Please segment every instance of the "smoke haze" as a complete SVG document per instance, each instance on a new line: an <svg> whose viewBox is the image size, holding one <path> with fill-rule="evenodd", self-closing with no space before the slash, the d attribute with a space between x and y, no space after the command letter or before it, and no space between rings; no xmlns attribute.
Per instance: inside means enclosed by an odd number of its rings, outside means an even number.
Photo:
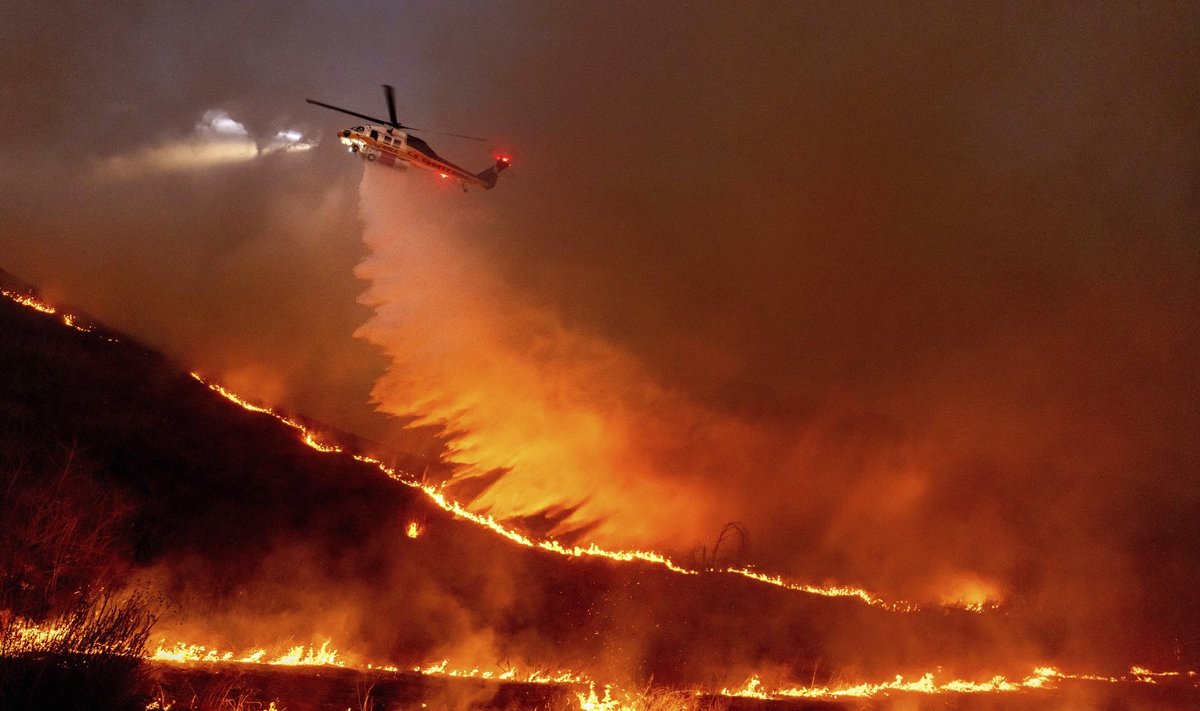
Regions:
<svg viewBox="0 0 1200 711"><path fill-rule="evenodd" d="M1197 660L1200 614L1187 600L1200 582L1200 410L1200 228L1196 6L1187 3L1101 9L1091 4L897 7L775 3L673 7L512 4L423 6L290 4L126 5L109 12L18 3L0 34L0 67L11 95L0 109L0 265L254 397L292 407L425 458L462 461L458 485L498 513L535 517L551 505L547 529L607 542L681 550L710 545L724 522L743 521L750 533L747 562L807 580L849 581L896 597L966 599L997 596L1035 610L1049 644ZM364 170L331 137L347 121L301 103L307 96L373 114L383 80L396 84L404 122L490 136L516 159L495 190L464 195L423 174ZM212 144L197 127L214 110L243 125L254 156L154 171L163 146ZM488 162L480 148L429 138L438 151L471 168ZM320 141L310 152L262 152L282 130Z"/></svg>

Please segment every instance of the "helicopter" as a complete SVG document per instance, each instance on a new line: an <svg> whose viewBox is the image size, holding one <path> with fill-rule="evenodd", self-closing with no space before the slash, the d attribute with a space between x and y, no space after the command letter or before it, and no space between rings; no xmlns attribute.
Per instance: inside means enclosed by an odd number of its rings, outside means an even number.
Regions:
<svg viewBox="0 0 1200 711"><path fill-rule="evenodd" d="M511 157L504 155L496 156L496 164L481 172L473 173L441 157L423 140L409 132L421 130L398 122L395 106L393 86L383 84L390 120L372 117L308 98L308 103L364 119L373 123L348 128L338 132L339 141L365 161L403 169L412 166L438 174L443 179L458 179L466 193L468 183L490 189L495 186L498 175L510 165ZM430 131L428 132L482 142L486 139L458 134Z"/></svg>

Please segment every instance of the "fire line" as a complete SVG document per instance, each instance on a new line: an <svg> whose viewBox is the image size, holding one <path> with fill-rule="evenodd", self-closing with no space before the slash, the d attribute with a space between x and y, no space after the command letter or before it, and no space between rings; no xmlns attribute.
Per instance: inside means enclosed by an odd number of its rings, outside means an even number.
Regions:
<svg viewBox="0 0 1200 711"><path fill-rule="evenodd" d="M366 671L397 673L415 673L425 676L503 682L588 687L588 693L574 692L582 710L599 709L617 711L635 707L637 696L608 683L603 683L581 672L543 668L522 670L515 666L501 666L494 670L451 666L448 659L407 668L377 663L357 663L344 657L326 640L320 644L288 646L285 651L267 652L265 647L252 648L239 654L182 642L171 645L159 644L155 652L146 657L152 661L179 664L260 664L282 666L333 666ZM1155 671L1135 665L1125 674L1114 676L1066 673L1053 666L1040 666L1019 680L997 675L982 681L959 679L940 681L932 671L910 681L898 674L890 681L817 685L767 686L756 673L739 688L724 687L718 691L695 688L677 691L686 695L769 700L814 700L869 699L896 693L931 695L970 695L1054 690L1063 681L1156 684L1161 679L1187 680L1195 687L1198 674L1194 671ZM596 694L598 685L604 690L603 698Z"/></svg>
<svg viewBox="0 0 1200 711"><path fill-rule="evenodd" d="M483 527L519 545L570 557L596 557L623 562L639 561L663 567L672 572L687 575L697 575L700 571L684 567L658 552L637 550L609 550L592 543L585 546L565 546L554 539L535 539L503 524L490 515L481 515L471 511L460 503L447 497L441 489L417 481L403 472L385 464L379 459L365 454L350 454L354 460L372 466L388 477L407 486L421 491L442 510ZM729 567L716 572L739 576L785 589L829 597L841 597L858 599L867 604L893 611L905 612L919 610L917 605L903 601L888 601L861 588L849 586L819 586L789 582L779 576L759 573L749 568ZM250 402L217 383L206 380L194 371L192 377L231 402L247 410L267 415L296 430L305 444L322 453L345 453L342 447L322 442L303 424L271 409ZM983 610L975 607L955 608L981 612Z"/></svg>
<svg viewBox="0 0 1200 711"><path fill-rule="evenodd" d="M600 709L608 711L641 708L638 693L625 691L612 684L602 683L581 672L544 667L523 670L511 665L499 666L494 670L452 666L448 659L406 668L385 664L363 663L351 654L348 658L335 648L331 640L326 639L319 644L282 645L269 652L267 646L256 646L239 653L183 642L171 644L161 640L154 652L145 655L150 662L181 665L214 664L287 666L331 666L367 672L412 673L434 677L470 679L486 681L588 687L588 692L575 691L581 710ZM1200 686L1200 675L1195 671L1156 671L1140 666L1132 666L1127 673L1116 676L1066 673L1053 666L1040 666L1019 680L999 675L980 681L961 679L938 681L934 672L928 672L910 681L899 675L888 681L874 683L866 682L823 685L767 686L756 673L740 687L711 690L697 688L678 690L674 693L698 696L771 700L816 700L869 699L899 693L930 695L971 695L1054 690L1064 681L1103 683L1157 684L1168 680L1193 687ZM51 642L66 629L55 621L33 624L18 618L12 621L17 638L27 643L40 641ZM598 685L604 690L603 698L596 694Z"/></svg>

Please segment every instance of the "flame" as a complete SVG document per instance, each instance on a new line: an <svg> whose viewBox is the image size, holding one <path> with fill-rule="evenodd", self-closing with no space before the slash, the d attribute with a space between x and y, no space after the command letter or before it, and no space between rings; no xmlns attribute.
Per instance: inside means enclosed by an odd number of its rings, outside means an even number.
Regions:
<svg viewBox="0 0 1200 711"><path fill-rule="evenodd" d="M550 671L544 668L521 672L516 666L503 667L498 670L484 670L477 667L468 668L449 668L449 660L445 659L438 662L413 667L412 671L427 676L504 681L512 681L521 683L544 684L577 685L593 683L589 677L578 672L567 670Z"/></svg>
<svg viewBox="0 0 1200 711"><path fill-rule="evenodd" d="M77 331L84 333L92 333L92 328L80 323L76 315L65 312L60 313L58 309L37 299L31 295L21 294L0 288L0 294L19 304L48 315L59 315L63 324ZM113 339L106 339L113 342Z"/></svg>
<svg viewBox="0 0 1200 711"><path fill-rule="evenodd" d="M418 538L421 533L421 529L417 522L410 522L406 529L406 534L409 538L414 539Z"/></svg>
<svg viewBox="0 0 1200 711"><path fill-rule="evenodd" d="M787 698L822 699L857 698L870 698L890 692L906 692L928 694L950 693L967 694L1013 692L1025 689L1041 689L1052 688L1051 682L1058 679L1077 678L1062 673L1054 667L1039 667L1021 681L1010 681L1000 674L982 682L958 679L938 684L934 673L926 673L914 681L906 681L900 674L888 682L832 686L800 686L768 690L764 688L758 675L752 676L743 687L736 689L723 688L720 694L725 696L764 699Z"/></svg>
<svg viewBox="0 0 1200 711"><path fill-rule="evenodd" d="M1145 667L1137 666L1132 666L1129 673L1135 681L1142 683L1156 684L1158 678L1167 678L1188 676L1193 678L1197 676L1197 671L1153 671Z"/></svg>
<svg viewBox="0 0 1200 711"><path fill-rule="evenodd" d="M758 674L753 674L740 688L725 687L716 692L694 689L674 693L690 696L713 696L767 700L806 699L812 700L867 699L895 692L932 695L941 694L989 694L1054 689L1059 681L1072 680L1111 683L1155 683L1158 678L1196 678L1197 671L1153 671L1145 667L1132 666L1127 675L1115 676L1064 673L1054 666L1035 667L1030 674L1018 680L999 675L980 681L957 679L940 682L932 671L910 680L898 674L891 681L828 685L766 687ZM581 710L630 711L644 707L643 696L621 691L611 684L603 684L603 696L597 696L596 687L600 682L581 672L542 668L522 670L515 666L501 666L494 670L475 667L453 667L447 658L439 661L411 667L410 671L424 676L552 685L587 686L589 692L575 692ZM394 665L371 663L361 665L350 663L332 645L331 639L318 645L297 645L269 655L264 647L252 648L240 654L183 642L172 645L160 644L148 658L153 661L182 664L227 663L299 666L335 666L397 673L402 670ZM18 626L18 634L30 639L52 639L55 627Z"/></svg>
<svg viewBox="0 0 1200 711"><path fill-rule="evenodd" d="M6 290L1 292L7 297L22 305L47 314L56 314L55 308L37 300L30 296L17 294Z"/></svg>
<svg viewBox="0 0 1200 711"><path fill-rule="evenodd" d="M808 699L813 700L869 699L894 693L934 695L963 695L1029 692L1056 689L1059 682L1071 680L1113 684L1124 683L1157 684L1159 679L1184 679L1194 686L1198 671L1155 671L1143 666L1132 666L1127 674L1116 676L1065 673L1053 666L1040 666L1020 680L998 675L980 681L957 679L941 682L932 671L910 680L898 674L891 681L825 685L768 687L757 673L750 676L742 686L715 691L700 689L649 689L644 692L627 692L577 671L543 667L523 670L510 664L491 669L452 666L448 658L407 669L423 676L502 682L588 687L574 693L581 711L639 711L643 709L694 708L693 701L701 696L766 700ZM267 646L254 646L240 653L181 641L170 644L161 639L154 652L146 655L149 661L184 665L221 663L319 667L326 666L394 673L405 671L396 665L358 662L353 655L343 655L328 638L318 644L278 646L270 653ZM66 629L55 621L36 624L21 617L3 620L10 654L28 653L54 644ZM602 687L602 697L595 689Z"/></svg>
<svg viewBox="0 0 1200 711"><path fill-rule="evenodd" d="M261 664L277 666L332 666L379 671L400 672L400 667L391 664L372 662L362 664L351 661L333 646L332 640L326 639L319 644L288 646L269 654L266 647L253 647L240 653L181 641L169 644L162 640L147 658L152 661L180 664L233 663L242 664ZM425 676L518 682L522 683L580 685L592 682L590 678L577 671L540 669L522 670L515 666L507 666L492 670L475 667L452 667L448 659L413 667L409 670ZM53 630L44 630L36 627L25 630L25 634L43 636L52 634Z"/></svg>
<svg viewBox="0 0 1200 711"><path fill-rule="evenodd" d="M607 684L604 688L604 695L602 699L597 697L594 683L589 685L589 690L588 694L578 693L576 695L581 711L622 711L623 707L618 700L612 698L612 689Z"/></svg>
<svg viewBox="0 0 1200 711"><path fill-rule="evenodd" d="M959 679L939 683L933 673L926 673L912 682L899 675L889 682L849 684L834 686L800 686L765 689L758 675L754 675L739 689L722 688L720 695L730 697L770 699L800 698L826 700L845 698L870 698L892 692L903 692L929 694L978 694L1053 689L1058 681L1069 680L1111 683L1156 683L1156 678L1197 677L1197 671L1173 671L1155 672L1143 667L1133 666L1127 675L1115 676L1064 673L1053 666L1036 667L1031 674L1020 680L1010 680L1000 674L982 682Z"/></svg>
<svg viewBox="0 0 1200 711"><path fill-rule="evenodd" d="M19 649L37 649L53 646L67 631L65 627L57 621L37 624L20 617L7 621L4 632L16 643L9 646ZM4 611L0 611L0 622L6 622Z"/></svg>
<svg viewBox="0 0 1200 711"><path fill-rule="evenodd" d="M974 573L961 572L956 574L943 577L934 581L937 589L941 591L938 600L943 607L952 608L975 612L981 612L998 607L1002 598L1002 594L998 586Z"/></svg>
<svg viewBox="0 0 1200 711"><path fill-rule="evenodd" d="M1000 674L984 681L974 681L959 679L939 683L933 673L927 673L910 682L898 675L890 682L847 684L836 686L803 686L767 688L757 674L751 676L741 688L724 688L716 694L699 690L662 692L650 690L643 694L628 694L606 684L602 697L597 694L595 682L588 681L588 692L575 692L580 711L640 711L644 709L693 709L695 698L708 696L776 701L794 699L823 700L868 699L896 692L928 695L949 694L990 694L1053 689L1056 680L1077 679L1115 683L1131 681L1129 677L1109 677L1065 674L1053 667L1037 667L1030 675L1018 681L1011 681ZM1160 675L1181 675L1183 672L1167 672Z"/></svg>
<svg viewBox="0 0 1200 711"><path fill-rule="evenodd" d="M742 576L754 580L790 590L794 590L816 595L831 597L849 597L859 599L869 605L880 606L893 611L914 611L919 608L915 605L902 601L890 602L882 599L861 588L837 585L824 587L805 584L787 582L777 575L769 575L756 572L748 568L737 568L731 567L723 571L728 573Z"/></svg>
<svg viewBox="0 0 1200 711"><path fill-rule="evenodd" d="M321 645L319 650L302 645L291 647L286 654L268 662L267 664L293 666L299 665L308 666L321 666L326 665L345 666L337 661L338 651L329 649L330 641L326 640Z"/></svg>
<svg viewBox="0 0 1200 711"><path fill-rule="evenodd" d="M269 655L266 649L261 647L251 648L239 654L230 651L207 647L203 645L177 642L171 646L161 642L154 652L148 655L148 660L184 664L227 662L249 664L263 664L281 666L348 666L337 649L331 649L332 640L324 640L319 647L315 645L300 645L290 646L284 651Z"/></svg>

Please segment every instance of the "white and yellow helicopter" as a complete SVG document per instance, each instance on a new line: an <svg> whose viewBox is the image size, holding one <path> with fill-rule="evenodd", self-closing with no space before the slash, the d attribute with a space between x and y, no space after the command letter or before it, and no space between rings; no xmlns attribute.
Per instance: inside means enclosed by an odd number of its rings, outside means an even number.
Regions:
<svg viewBox="0 0 1200 711"><path fill-rule="evenodd" d="M496 164L480 173L472 173L438 156L427 143L409 133L420 129L402 125L397 119L392 85L383 85L391 120L376 118L310 99L306 102L363 119L374 123L345 129L338 133L339 140L366 161L399 168L413 166L436 173L443 179L458 179L465 193L468 183L490 189L495 186L498 175L510 165L511 157L504 155L496 156ZM458 134L429 131L433 133L480 141L485 139Z"/></svg>

